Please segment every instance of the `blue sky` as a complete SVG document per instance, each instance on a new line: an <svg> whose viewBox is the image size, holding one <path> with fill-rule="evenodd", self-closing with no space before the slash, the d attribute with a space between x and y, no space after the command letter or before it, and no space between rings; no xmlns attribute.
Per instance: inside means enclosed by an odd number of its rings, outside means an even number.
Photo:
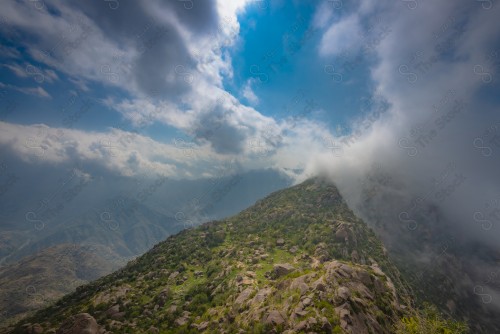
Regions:
<svg viewBox="0 0 500 334"><path fill-rule="evenodd" d="M235 78L225 86L235 92L249 80L255 80L252 86L254 92L259 98L258 107L265 115L284 117L300 113L308 100L313 100L319 107L314 116L332 128L339 124L347 124L349 119L359 112L359 100L370 95L370 79L364 62L350 76L355 79L349 86L335 82L325 70L325 65L340 66L342 61L333 57L323 57L318 54L318 48L321 37L321 29L312 24L317 8L317 3L299 3L288 2L278 9L267 8L263 9L256 4L239 17L240 25L240 40L232 53ZM295 95L300 96L300 102L296 103ZM252 104L243 97L243 101Z"/></svg>
<svg viewBox="0 0 500 334"><path fill-rule="evenodd" d="M287 1L276 7L251 3L238 13L239 31L233 44L222 49L230 55L233 76L224 75L221 87L229 92L243 103L253 107L263 115L278 119L300 114L307 105L314 105L314 111L307 116L313 117L332 130L340 124L345 127L349 120L359 112L361 99L370 96L370 80L366 66L363 62L349 76L350 84L336 83L325 70L325 66L339 66L341 60L318 55L318 51L322 30L312 24L317 8L316 3L298 5ZM101 102L111 96L116 101L134 97L134 93L108 84L114 74L119 75L120 65L116 65L116 56L111 62L111 67L101 68L101 80L86 80L56 70L54 80L43 71L55 69L30 54L29 47L16 44L14 39L2 35L2 44L17 53L16 59L12 59L8 54L2 53L2 61L5 65L0 70L3 84L10 85L4 88L10 97L20 102L16 112L6 116L5 120L25 125L40 123L53 127L60 127L68 124L65 113L77 113L85 99L95 99L96 103L75 122L71 123L73 128L89 131L105 131L110 127L133 129L161 142L168 142L186 132L165 124L149 124L138 128L126 120L116 110ZM51 41L47 50L58 51L66 39L63 34L56 42ZM258 101L252 101L245 97L241 89L248 84ZM13 86L28 89L39 87L40 91L22 92ZM24 38L32 38L29 33L20 32ZM83 91L81 85L75 84L75 79L85 84ZM54 12L54 8L47 5L48 12ZM76 93L78 98L73 100Z"/></svg>

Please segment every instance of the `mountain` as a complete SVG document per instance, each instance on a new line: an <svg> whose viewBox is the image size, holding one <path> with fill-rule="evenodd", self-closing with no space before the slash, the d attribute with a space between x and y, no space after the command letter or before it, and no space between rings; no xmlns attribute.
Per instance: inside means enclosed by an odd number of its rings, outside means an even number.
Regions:
<svg viewBox="0 0 500 334"><path fill-rule="evenodd" d="M423 322L415 309L411 290L389 259L381 242L362 220L356 217L348 207L335 186L318 179L311 179L297 186L276 192L235 216L218 221L213 221L183 231L154 246L151 250L114 273L79 288L50 306L5 331L9 333L218 333L393 333L409 333L408 328L417 328ZM432 319L428 323L443 329L447 322L432 314Z"/></svg>
<svg viewBox="0 0 500 334"><path fill-rule="evenodd" d="M38 186L26 197L21 191L18 198L15 193L0 204L0 265L12 264L27 256L37 253L48 247L66 243L73 244L99 244L111 248L126 260L142 254L160 241L186 227L196 225L211 219L216 219L235 214L271 192L289 186L291 180L283 174L275 170L254 171L231 175L237 171L235 166L225 166L218 177L195 180L173 180L156 177L128 178L108 175L104 177L90 176L90 171L73 169L63 171L57 170L58 178L42 178L42 187L38 183L38 178L31 179L28 174L22 181Z"/></svg>
<svg viewBox="0 0 500 334"><path fill-rule="evenodd" d="M49 304L89 280L72 279L62 267L46 260L55 257L70 245L87 254L89 258L96 258L100 260L88 262L85 268L91 278L95 279L122 266L132 259L143 254L155 244L187 227L197 225L211 217L220 217L235 213L270 192L286 186L290 180L273 170L268 170L227 176L225 172L217 178L200 180L162 180L162 184L153 180L140 180L136 183L122 178L107 178L104 183L91 178L81 171L75 174L64 175L57 192L51 194L38 211L35 206L26 205L13 211L1 211L0 215L5 222L19 219L28 224L0 224L0 272L8 277L7 284L0 284L0 296L6 296L0 302L0 324L9 322ZM43 302L33 303L26 295L25 288L33 284L18 285L14 282L31 282L33 278L29 271L22 268L33 268L42 264L48 267L44 271L44 281L36 286L48 293L42 292ZM49 281L57 282L71 280L69 285L59 286L55 291ZM35 226L34 220L44 223ZM192 206L193 199L196 199L196 206ZM30 220L25 222L27 212ZM17 218L15 212L22 216Z"/></svg>
<svg viewBox="0 0 500 334"><path fill-rule="evenodd" d="M12 321L21 318L30 312L49 305L66 294L73 291L78 286L94 280L119 268L119 262L113 261L117 259L106 259L102 255L106 250L101 248L92 249L88 246L81 246L64 244L48 248L39 253L25 258L18 263L0 268L0 324L8 320Z"/></svg>

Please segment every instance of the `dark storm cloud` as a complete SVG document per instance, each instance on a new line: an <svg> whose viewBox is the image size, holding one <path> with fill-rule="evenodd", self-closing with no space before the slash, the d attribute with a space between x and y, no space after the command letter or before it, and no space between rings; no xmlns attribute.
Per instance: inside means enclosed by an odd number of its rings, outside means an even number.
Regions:
<svg viewBox="0 0 500 334"><path fill-rule="evenodd" d="M208 141L217 153L226 154L237 154L244 151L247 134L243 127L238 128L236 124L231 124L231 110L218 101L217 101L215 105L207 110L203 114L199 115L192 130L195 141Z"/></svg>
<svg viewBox="0 0 500 334"><path fill-rule="evenodd" d="M174 15L182 26L197 36L204 36L214 32L218 25L218 15L215 1L195 1L185 2L173 1L154 1L150 2L128 1L120 1L117 9L110 9L111 3L103 1L83 2L74 2L75 6L81 10L97 24L108 38L121 43L134 45L138 55L132 67L132 74L139 89L144 93L151 95L158 93L160 97L173 98L190 90L190 78L185 75L195 67L195 62L192 58L180 34L179 29L174 23L168 20L168 15ZM172 79L168 79L169 75Z"/></svg>
<svg viewBox="0 0 500 334"><path fill-rule="evenodd" d="M10 2L4 8L6 24L0 27L7 38L15 42L21 34L27 37L22 40L28 51L35 59L72 76L99 81L124 88L134 95L138 93L172 99L191 90L191 77L196 70L196 63L189 51L187 43L208 36L218 29L219 17L215 1L84 1L69 1L47 0L36 6L28 2ZM182 34L189 34L189 41Z"/></svg>

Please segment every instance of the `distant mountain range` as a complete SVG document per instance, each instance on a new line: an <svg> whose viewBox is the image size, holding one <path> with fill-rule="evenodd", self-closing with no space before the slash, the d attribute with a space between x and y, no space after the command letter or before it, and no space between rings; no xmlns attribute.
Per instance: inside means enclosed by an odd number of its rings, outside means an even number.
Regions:
<svg viewBox="0 0 500 334"><path fill-rule="evenodd" d="M69 292L74 291L76 287L96 279L117 269L123 264L118 261L118 257L109 257L112 253L103 246L98 247L82 246L64 244L45 249L38 253L27 257L15 264L2 267L0 271L0 321L4 323L8 320L12 321L21 318L30 312L45 307Z"/></svg>

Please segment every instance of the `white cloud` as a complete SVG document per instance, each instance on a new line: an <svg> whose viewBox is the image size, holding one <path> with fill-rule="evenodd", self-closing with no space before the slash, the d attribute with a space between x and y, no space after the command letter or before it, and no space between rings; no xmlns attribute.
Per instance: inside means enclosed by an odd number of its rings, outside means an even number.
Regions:
<svg viewBox="0 0 500 334"><path fill-rule="evenodd" d="M352 15L339 19L341 20L332 24L324 34L321 40L319 48L321 55L325 56L332 55L336 55L348 50L353 50L360 46L362 35L362 30L360 25L358 15Z"/></svg>
<svg viewBox="0 0 500 334"><path fill-rule="evenodd" d="M5 88L7 88L15 90L27 95L30 95L38 97L51 99L52 97L46 90L39 86L35 87L20 87L8 84L6 84L0 83L0 87Z"/></svg>
<svg viewBox="0 0 500 334"><path fill-rule="evenodd" d="M4 64L4 68L5 67L12 71L16 76L24 78L28 76L24 68L17 64Z"/></svg>
<svg viewBox="0 0 500 334"><path fill-rule="evenodd" d="M55 71L49 69L45 69L34 66L32 64L26 63L22 66L16 62L11 64L4 64L4 66L13 72L17 76L21 78L25 78L32 77L37 83L41 83L46 82L53 83L54 81L59 79Z"/></svg>
<svg viewBox="0 0 500 334"><path fill-rule="evenodd" d="M19 51L15 48L4 45L0 45L0 55L6 58L19 58L21 55Z"/></svg>
<svg viewBox="0 0 500 334"><path fill-rule="evenodd" d="M208 160L218 160L217 156L213 155L205 148L201 146L186 147L178 143L166 144L155 141L143 135L112 128L105 132L87 132L78 130L59 128L52 128L42 124L34 125L22 125L0 122L0 144L6 146L16 155L27 163L38 164L57 164L81 162L95 164L112 172L127 176L143 174L162 174L174 178L191 177L192 173L196 175L201 162ZM187 149L191 149L192 154L188 154Z"/></svg>
<svg viewBox="0 0 500 334"><path fill-rule="evenodd" d="M381 14L379 26L389 24L392 30L374 49L373 65L370 72L375 94L388 102L388 109L374 121L367 121L370 126L353 137L332 136L344 153L337 157L326 151L302 156L307 163L305 173L326 175L336 182L350 206L358 210L375 226L387 243L399 245L406 240L414 242L416 233L425 238L431 233L433 240L454 237L458 245L478 244L493 253L498 252L498 221L487 231L474 216L487 217L487 203L498 199L500 152L491 137L482 139L487 129L499 129L497 104L491 93L498 81L498 59L493 51L500 37L497 21L500 7L484 10L481 4L465 1L429 2L419 1L417 9L379 4L371 9ZM334 54L343 46L349 33L341 34L337 23L327 30L322 40L321 55ZM478 138L484 144L492 151L481 151L473 141ZM476 271L485 277L494 267ZM465 276L478 269L462 267ZM410 248L411 256L420 256L421 252ZM415 232L408 225L412 220L417 223ZM466 254L475 263L477 254ZM351 125L364 128L360 120ZM365 185L374 187L370 196ZM445 171L450 165L455 166L452 172ZM471 291L470 281L464 285ZM376 109L376 103L369 108Z"/></svg>
<svg viewBox="0 0 500 334"><path fill-rule="evenodd" d="M47 98L51 99L52 98L48 92L43 88L39 86L37 87L32 88L18 87L11 87L25 94L30 95L36 96L38 97Z"/></svg>
<svg viewBox="0 0 500 334"><path fill-rule="evenodd" d="M68 80L78 87L78 89L82 91L87 92L89 91L89 88L87 83L85 80L78 78L73 78L69 77Z"/></svg>
<svg viewBox="0 0 500 334"><path fill-rule="evenodd" d="M255 105L259 103L259 99L255 93L252 88L252 84L254 84L255 79L252 78L252 79L247 80L246 84L244 85L242 93L243 97L247 99L250 103Z"/></svg>

